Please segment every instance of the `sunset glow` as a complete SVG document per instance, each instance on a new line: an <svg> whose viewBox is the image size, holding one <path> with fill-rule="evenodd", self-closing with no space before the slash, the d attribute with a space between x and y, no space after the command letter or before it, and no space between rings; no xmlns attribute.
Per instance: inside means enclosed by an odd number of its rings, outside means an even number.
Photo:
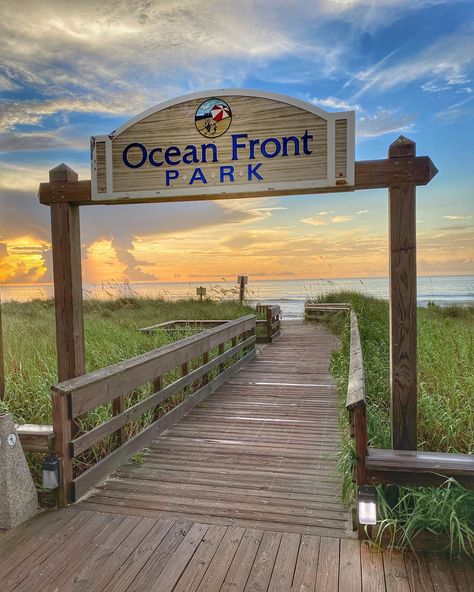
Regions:
<svg viewBox="0 0 474 592"><path fill-rule="evenodd" d="M67 7L58 0L17 4L7 0L0 10L0 93L0 284L50 282L52 275L49 210L37 200L38 183L48 180L48 170L65 161L84 179L89 178L89 136L109 133L144 109L178 95L208 88L254 88L286 94L329 110L354 110L356 114L356 160L385 158L389 144L402 134L417 141L417 154L430 155L440 172L428 187L417 190L418 274L423 275L474 274L474 193L470 176L473 161L472 138L474 134L474 55L472 50L474 5L468 1L373 2L369 0L300 2L298 12L288 2L241 3L226 2L215 12L213 3L199 2L104 3L82 2ZM388 274L387 191L375 190L331 195L83 208L81 214L83 277L86 282L219 280L244 273L255 279L370 277Z"/></svg>

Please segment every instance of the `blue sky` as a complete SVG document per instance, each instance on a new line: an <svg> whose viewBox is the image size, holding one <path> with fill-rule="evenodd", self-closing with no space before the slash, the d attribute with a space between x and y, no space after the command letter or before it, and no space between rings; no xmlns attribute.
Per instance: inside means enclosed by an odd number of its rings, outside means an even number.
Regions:
<svg viewBox="0 0 474 592"><path fill-rule="evenodd" d="M108 133L147 107L186 92L227 87L255 88L291 95L331 111L353 109L356 113L356 160L385 158L389 144L401 133L417 141L418 154L429 154L441 172L427 188L418 189L418 269L423 274L474 273L473 238L474 191L471 176L474 160L474 2L466 0L339 0L236 2L178 1L33 2L4 0L0 9L0 282L47 281L51 276L48 210L36 201L37 186L50 168L65 160L84 178L89 178L89 136ZM376 191L350 194L182 204L96 208L83 213L83 260L86 279L158 279L208 278L245 272L261 277L305 277L359 275L386 275L386 192ZM206 261L212 255L212 268Z"/></svg>

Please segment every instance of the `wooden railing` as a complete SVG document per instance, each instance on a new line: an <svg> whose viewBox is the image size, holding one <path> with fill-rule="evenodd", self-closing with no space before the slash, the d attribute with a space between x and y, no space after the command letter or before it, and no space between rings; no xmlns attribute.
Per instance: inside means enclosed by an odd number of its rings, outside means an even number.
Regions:
<svg viewBox="0 0 474 592"><path fill-rule="evenodd" d="M365 383L363 357L358 323L356 314L352 309L350 312L350 353L349 372L346 403L346 409L348 409L351 434L355 441L355 453L356 457L355 474L357 484L360 485L364 484L366 480L365 460L368 453L367 410L365 395Z"/></svg>
<svg viewBox="0 0 474 592"><path fill-rule="evenodd" d="M381 449L368 446L368 429L363 356L357 316L350 304L340 303L322 303L312 304L306 303L305 308L306 320L317 319L321 313L345 311L350 313L350 350L349 371L346 400L346 408L349 414L350 431L355 443L355 456L354 479L357 485L393 484L423 486L438 486L446 482L447 478L453 478L466 488L474 490L474 455L404 450ZM366 538L362 527L357 523L360 538Z"/></svg>
<svg viewBox="0 0 474 592"><path fill-rule="evenodd" d="M256 338L256 343L271 343L277 339L281 334L281 308L277 305L262 305L258 304L256 308L258 313L264 313L266 318L256 320L256 324L258 328L264 330L257 333ZM171 333L185 329L191 329L201 331L208 328L222 325L229 322L228 320L208 319L200 319L194 320L189 319L185 320L171 320L145 327L140 329L141 333L149 334L159 330Z"/></svg>
<svg viewBox="0 0 474 592"><path fill-rule="evenodd" d="M346 312L351 309L351 305L347 303L314 303L307 302L305 305L305 317L307 320L318 319L318 317L321 313L330 312L340 312L338 311Z"/></svg>
<svg viewBox="0 0 474 592"><path fill-rule="evenodd" d="M257 319L257 327L262 327L264 330L264 335L257 335L257 342L262 343L271 343L280 337L281 333L281 308L277 305L257 305L256 309L258 313L264 313L267 317L264 319Z"/></svg>
<svg viewBox="0 0 474 592"><path fill-rule="evenodd" d="M53 386L52 391L55 440L55 451L61 460L62 476L59 492L59 504L63 506L81 497L122 463L149 443L213 391L242 366L255 356L255 335L256 319L254 315L247 315L179 341L113 365ZM118 437L119 446L81 473L73 464L73 460L114 433ZM81 424L87 423L87 414L92 410L111 402L114 415L102 423L84 432L77 432L77 421ZM155 412L156 419L131 438L125 441L123 427L151 411ZM125 409L123 397L138 388L150 382L152 394ZM180 393L185 399L163 415L158 416L158 407L171 397ZM166 374L180 372L181 377L166 385Z"/></svg>
<svg viewBox="0 0 474 592"><path fill-rule="evenodd" d="M185 329L202 330L222 325L229 322L229 320L203 319L188 319L184 320L173 320L167 321L142 328L140 328L140 332L147 334L150 334L159 330L170 333Z"/></svg>
<svg viewBox="0 0 474 592"><path fill-rule="evenodd" d="M54 443L54 433L52 425L30 424L16 425L18 437L19 436L22 447L25 452L42 452L46 453L52 450Z"/></svg>

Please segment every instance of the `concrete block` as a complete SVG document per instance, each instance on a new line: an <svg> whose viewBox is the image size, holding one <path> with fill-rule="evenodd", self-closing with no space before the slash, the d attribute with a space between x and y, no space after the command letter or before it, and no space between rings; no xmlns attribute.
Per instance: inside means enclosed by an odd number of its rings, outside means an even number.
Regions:
<svg viewBox="0 0 474 592"><path fill-rule="evenodd" d="M33 516L38 510L38 503L37 494L13 420L9 414L0 414L0 528L11 529Z"/></svg>

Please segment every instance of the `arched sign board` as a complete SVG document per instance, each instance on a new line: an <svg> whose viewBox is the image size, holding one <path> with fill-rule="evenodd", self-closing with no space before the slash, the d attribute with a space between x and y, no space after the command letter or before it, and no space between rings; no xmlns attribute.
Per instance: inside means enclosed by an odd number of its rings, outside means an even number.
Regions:
<svg viewBox="0 0 474 592"><path fill-rule="evenodd" d="M211 199L265 195L282 195L308 193L319 189L354 185L354 112L328 113L308 103L277 94L243 90L215 90L184 96L161 104L142 113L109 135L91 137L92 159L91 201L135 199L139 200L168 201L188 199Z"/></svg>

